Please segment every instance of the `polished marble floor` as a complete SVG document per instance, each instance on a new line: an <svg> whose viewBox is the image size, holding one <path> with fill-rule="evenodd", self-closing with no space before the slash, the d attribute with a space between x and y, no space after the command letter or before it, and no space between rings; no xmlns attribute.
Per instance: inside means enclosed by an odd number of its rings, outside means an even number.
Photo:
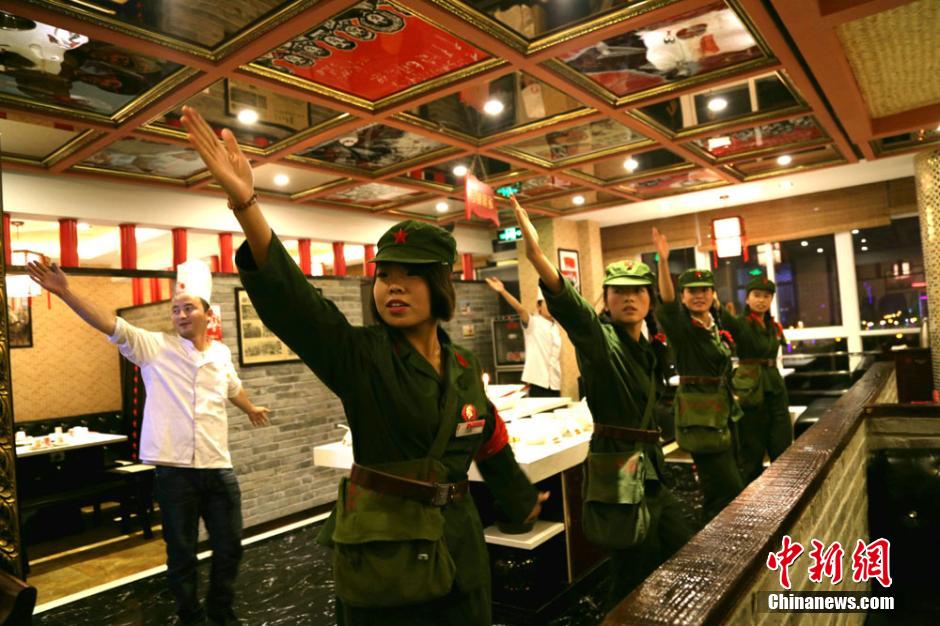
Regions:
<svg viewBox="0 0 940 626"><path fill-rule="evenodd" d="M321 523L313 523L247 545L236 591L236 612L246 625L324 626L334 624L334 595L329 551L314 542ZM160 573L41 612L33 619L36 626L163 626L176 623L172 599L166 587L165 574ZM583 589L566 599L555 618L537 623L548 623L552 626L595 626L603 619L601 605L606 595L606 572L601 568ZM676 494L689 505L691 518L697 516L701 498L689 464L669 464L674 477ZM200 590L207 588L209 561L200 562ZM517 626L524 622L501 620L508 626Z"/></svg>

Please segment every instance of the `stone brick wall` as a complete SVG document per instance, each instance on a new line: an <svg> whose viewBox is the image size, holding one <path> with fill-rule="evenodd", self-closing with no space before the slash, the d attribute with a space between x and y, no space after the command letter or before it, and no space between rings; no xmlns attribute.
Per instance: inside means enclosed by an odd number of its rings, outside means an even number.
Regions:
<svg viewBox="0 0 940 626"><path fill-rule="evenodd" d="M303 363L239 367L235 304L235 289L241 285L237 277L216 275L213 282L213 304L221 306L223 341L232 351L234 363L248 395L255 404L272 409L270 426L254 429L245 415L232 404L228 404L230 450L242 491L244 526L248 527L273 520L335 500L337 480L344 472L313 466L313 450L315 446L339 440L344 432L335 425L345 423L345 415L340 400L326 388ZM458 304L454 320L445 325L453 340L473 350L480 358L484 368L492 370L492 349L489 319L497 313L497 295L481 282L455 282ZM362 325L364 292L360 278L319 277L311 281L323 290L324 296L334 301L352 324ZM126 309L121 314L131 323L148 329L172 332L169 303L165 302ZM473 338L462 338L462 327L471 324L475 332Z"/></svg>
<svg viewBox="0 0 940 626"><path fill-rule="evenodd" d="M858 539L870 541L868 526L868 500L865 468L867 460L867 429L861 425L835 462L831 470L807 507L786 532L794 541L803 544L805 551L789 569L792 591L868 592L871 583L853 583L851 556ZM777 624L797 625L842 624L865 624L866 613L838 613L826 614L804 613L772 613L760 611L763 599L759 592L765 591L786 592L779 584L779 572L764 568L755 573L749 590L742 595L735 609L725 623L754 625ZM807 569L811 561L808 555L814 537L828 545L838 540L846 553L843 558L843 581L836 586L826 577L820 584L809 581ZM773 550L780 550L781 546L774 546Z"/></svg>

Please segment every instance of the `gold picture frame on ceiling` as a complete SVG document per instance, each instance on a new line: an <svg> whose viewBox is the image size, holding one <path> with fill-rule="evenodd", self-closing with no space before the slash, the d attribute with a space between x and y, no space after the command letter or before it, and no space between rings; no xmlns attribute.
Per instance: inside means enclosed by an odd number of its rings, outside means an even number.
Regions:
<svg viewBox="0 0 940 626"><path fill-rule="evenodd" d="M178 142L156 142L136 135L115 140L70 168L71 172L164 183L180 187L188 187L211 176L198 154L186 143Z"/></svg>
<svg viewBox="0 0 940 626"><path fill-rule="evenodd" d="M325 172L343 174L350 174L371 179L384 177L389 174L408 171L430 161L461 153L461 149L445 145L440 148L424 153L417 157L374 170L365 170L358 168L319 160L294 154L286 157L287 161L308 165Z"/></svg>
<svg viewBox="0 0 940 626"><path fill-rule="evenodd" d="M303 91L314 93L344 104L354 106L367 112L375 113L426 93L434 92L451 83L468 79L481 73L496 70L508 63L435 22L416 10L399 7L393 0L368 0L360 3L374 6L361 8L366 14L387 13L386 18L400 22L393 27L379 27L371 22L364 28L361 16L337 19L346 12L360 9L358 4L347 7L331 18L297 36L242 67L241 71L284 83ZM287 68L300 69L299 63L315 68L317 63L332 56L333 52L348 52L382 34L398 36L407 26L406 17L416 18L416 26L423 23L430 30L441 32L452 40L466 46L468 57L471 49L482 54L483 58L395 91L372 99L299 76ZM307 40L297 43L287 52L278 50L306 36ZM346 31L355 26L357 33L354 37ZM379 4L391 7L394 11L377 8ZM287 58L291 54L295 57L293 67ZM330 24L325 34L319 32L326 24ZM343 20L358 20L353 24L344 24ZM273 66L285 67L285 71L276 70ZM368 29L372 34L359 32ZM262 63L269 63L273 67L267 67Z"/></svg>
<svg viewBox="0 0 940 626"><path fill-rule="evenodd" d="M135 114L151 105L199 74L198 70L182 67L150 89L132 100L109 116L99 113L81 110L59 105L40 102L16 95L8 94L0 94L0 105L6 105L25 111L35 111L99 125L105 124L110 126L117 127Z"/></svg>
<svg viewBox="0 0 940 626"><path fill-rule="evenodd" d="M906 133L900 133L870 140L869 143L873 151L877 157L896 155L908 153L922 150L926 148L932 148L940 145L940 126L933 128L923 129ZM899 135L913 135L913 138L905 141L900 141L886 148L883 140ZM923 135L923 139L918 139L919 135Z"/></svg>
<svg viewBox="0 0 940 626"><path fill-rule="evenodd" d="M649 193L643 193L642 189L629 189L617 188L618 192L644 200L675 195L704 190L725 186L731 184L707 167L691 167L668 172L660 172L642 176L618 183L615 187L626 184L636 184L651 183L664 178L687 172L689 174L701 172L710 178L703 178L700 182L687 185L683 185L662 187L660 191L654 190Z"/></svg>
<svg viewBox="0 0 940 626"><path fill-rule="evenodd" d="M419 117L407 112L397 113L392 117L396 120L455 139L477 147L484 147L490 144L506 140L518 135L537 131L564 122L576 120L593 115L597 112L588 106L547 118L531 122L482 138L458 131Z"/></svg>
<svg viewBox="0 0 940 626"><path fill-rule="evenodd" d="M848 163L848 161L835 144L822 144L834 153L833 158L806 164L795 163L790 166L785 166L774 168L768 171L753 174L749 174L730 163L721 166L722 170L733 175L743 182L749 182L799 173L840 165Z"/></svg>
<svg viewBox="0 0 940 626"><path fill-rule="evenodd" d="M45 169L52 167L53 165L88 144L103 136L104 132L91 129L85 129L71 139L42 158L33 158L19 155L7 154L2 155L3 161L10 163L15 163Z"/></svg>
<svg viewBox="0 0 940 626"><path fill-rule="evenodd" d="M103 24L111 30L214 62L221 61L230 54L269 30L291 19L302 11L318 3L320 0L295 0L286 2L273 13L258 23L246 27L233 37L212 48L195 44L178 38L124 22L114 17L115 11L106 7L98 7L96 0L38 0L36 3L64 15L95 24Z"/></svg>
<svg viewBox="0 0 940 626"><path fill-rule="evenodd" d="M306 200L305 204L314 204L323 208L342 209L350 208L373 214L378 214L429 201L436 196L414 189L400 188L404 193L397 197L378 202L372 205L360 203L354 198L340 200L327 198L330 196L320 196ZM378 181L371 183L363 183L359 186L372 184L379 184L392 187L391 181ZM358 186L351 186L338 192L340 194L358 189Z"/></svg>
<svg viewBox="0 0 940 626"><path fill-rule="evenodd" d="M723 164L780 152L795 151L815 146L828 144L832 142L831 138L819 122L811 115L801 115L769 123L773 125L789 123L807 118L812 122L814 129L820 132L818 136L788 143L776 144L717 157L700 146L693 141L683 144L685 148L716 165ZM765 123L746 127L730 132L730 134L741 133L753 130L759 127L769 125ZM709 137L701 137L702 141Z"/></svg>
<svg viewBox="0 0 940 626"><path fill-rule="evenodd" d="M667 94L688 90L696 86L726 79L739 74L756 71L761 68L776 66L778 62L768 45L745 12L741 8L736 0L720 0L724 5L735 14L747 31L761 55L760 57L737 63L721 68L708 71L664 84L657 85L622 95L618 95L560 59L551 59L545 62L545 66L564 78L602 99L612 106L619 107ZM677 7L676 17L682 16L681 7Z"/></svg>
<svg viewBox="0 0 940 626"><path fill-rule="evenodd" d="M555 171L565 169L589 161L598 160L615 155L622 152L632 152L656 145L654 141L645 138L634 143L612 147L597 151L574 156L554 162L518 150L505 145L495 149L496 152L527 163Z"/></svg>
<svg viewBox="0 0 940 626"><path fill-rule="evenodd" d="M690 169L696 169L696 164L689 162L684 162L638 172L614 179L608 180L603 180L589 174L575 170L567 170L566 174L597 185L614 186L631 181L654 177Z"/></svg>
<svg viewBox="0 0 940 626"><path fill-rule="evenodd" d="M648 0L590 18L580 23L538 36L530 40L519 34L496 19L471 7L466 3L453 0L430 0L439 6L492 37L528 56L598 30L615 25L644 14L676 3L681 0Z"/></svg>
<svg viewBox="0 0 940 626"><path fill-rule="evenodd" d="M771 76L776 76L788 90L796 102L795 105L750 113L729 120L699 124L676 131L666 126L641 110L642 106L625 110L626 115L654 129L672 139L682 141L693 139L699 136L720 131L725 128L733 125L738 126L744 124L757 125L765 120L782 116L795 117L801 114L813 114L812 109L806 102L783 70L778 70L764 75L750 77L738 83L730 81L721 87L728 87ZM676 97L699 95L698 90L687 93L676 94Z"/></svg>

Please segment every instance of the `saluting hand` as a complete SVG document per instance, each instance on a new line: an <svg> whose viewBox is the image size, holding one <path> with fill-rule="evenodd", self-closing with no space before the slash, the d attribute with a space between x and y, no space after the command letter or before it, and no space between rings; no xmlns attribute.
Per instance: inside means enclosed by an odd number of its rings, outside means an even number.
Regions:
<svg viewBox="0 0 940 626"><path fill-rule="evenodd" d="M526 245L526 253L529 258L536 256L541 253L538 233L531 221L526 210L520 204L514 194L509 196L513 206L514 212L517 222L521 228Z"/></svg>
<svg viewBox="0 0 940 626"><path fill-rule="evenodd" d="M528 517L526 518L525 522L529 522L533 521L537 519L541 511L542 503L548 500L550 496L550 491L545 491L538 494L536 503Z"/></svg>
<svg viewBox="0 0 940 626"><path fill-rule="evenodd" d="M27 263L27 270L31 279L49 292L61 297L68 289L68 281L66 276L59 266L55 263L49 265L44 261L31 261Z"/></svg>
<svg viewBox="0 0 940 626"><path fill-rule="evenodd" d="M500 294L505 291L505 287L501 280L495 277L486 277L485 280L488 286L494 291Z"/></svg>
<svg viewBox="0 0 940 626"><path fill-rule="evenodd" d="M653 227L652 230L652 239L656 250L660 258L664 259L668 259L670 248L666 236L660 232L657 228Z"/></svg>
<svg viewBox="0 0 940 626"><path fill-rule="evenodd" d="M251 410L247 412L247 414L253 426L264 426L269 424L267 415L271 410L267 408L254 406Z"/></svg>
<svg viewBox="0 0 940 626"><path fill-rule="evenodd" d="M197 110L189 106L184 106L181 120L184 126L189 132L188 138L192 146L198 152L215 179L233 201L242 204L248 201L254 192L252 167L239 146L232 132L227 128L222 131L220 140L210 126Z"/></svg>

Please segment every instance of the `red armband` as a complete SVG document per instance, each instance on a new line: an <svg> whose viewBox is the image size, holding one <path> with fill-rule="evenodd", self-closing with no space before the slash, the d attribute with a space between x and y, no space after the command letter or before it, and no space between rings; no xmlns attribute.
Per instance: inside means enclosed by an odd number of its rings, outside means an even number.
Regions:
<svg viewBox="0 0 940 626"><path fill-rule="evenodd" d="M480 447L474 456L474 460L478 462L484 461L492 457L502 450L509 442L508 433L505 424L492 404L488 403L489 407L493 414L495 422L495 429L489 440Z"/></svg>

